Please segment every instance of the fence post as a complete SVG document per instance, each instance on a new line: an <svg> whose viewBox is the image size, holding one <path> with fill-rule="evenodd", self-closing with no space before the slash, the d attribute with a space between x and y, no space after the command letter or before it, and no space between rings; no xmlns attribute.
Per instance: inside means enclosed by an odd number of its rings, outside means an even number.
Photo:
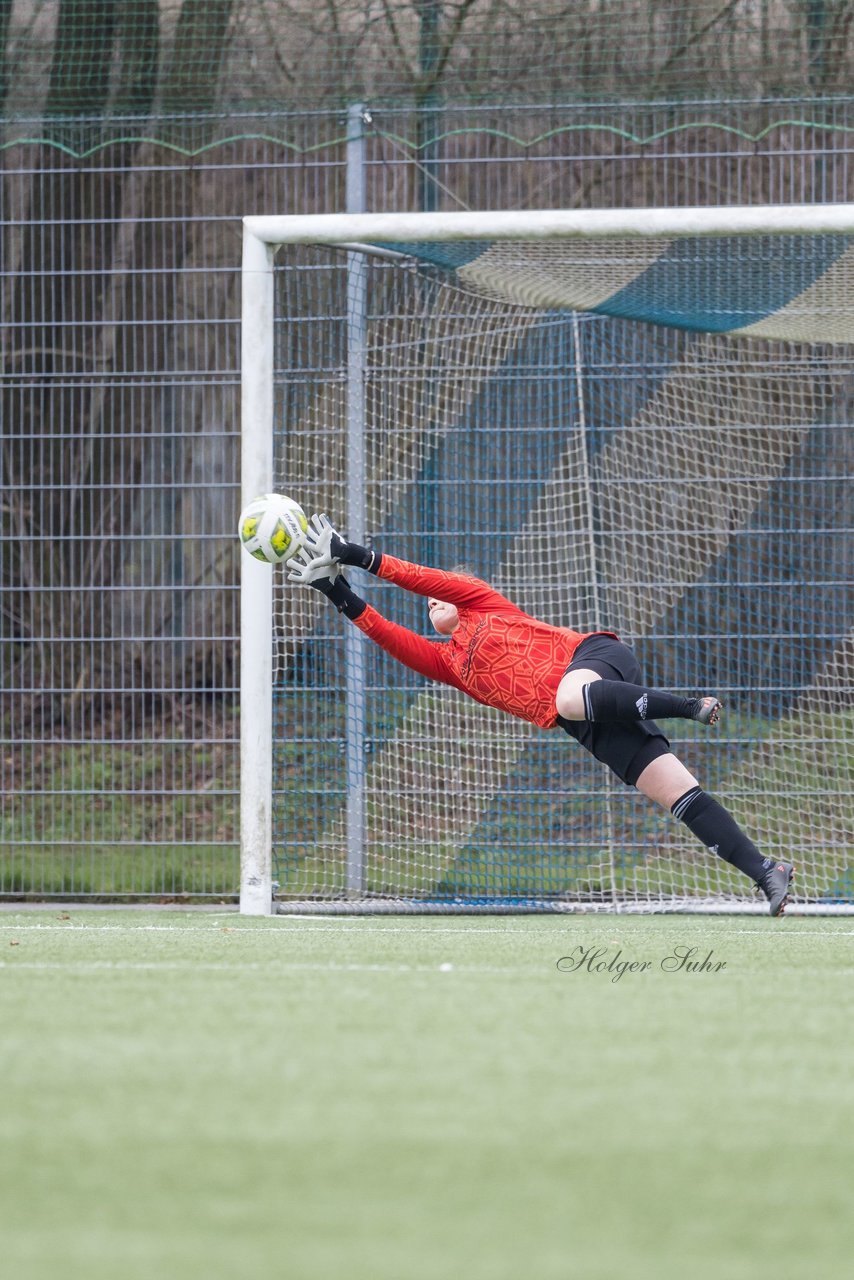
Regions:
<svg viewBox="0 0 854 1280"><path fill-rule="evenodd" d="M349 252L347 259L347 533L355 542L364 543L366 537L365 412L365 379L367 355L367 266L364 253ZM347 792L347 892L355 895L362 894L365 883L365 784L366 762L365 720L365 663L364 638L358 628L347 626L345 636L346 702L345 739ZM346 213L360 213L366 210L364 107L359 103L349 105L347 116L346 172Z"/></svg>

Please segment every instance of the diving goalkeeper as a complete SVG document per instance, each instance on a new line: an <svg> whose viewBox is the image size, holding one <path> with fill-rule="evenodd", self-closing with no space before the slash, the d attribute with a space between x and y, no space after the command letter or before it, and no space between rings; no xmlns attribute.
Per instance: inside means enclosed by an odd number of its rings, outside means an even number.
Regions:
<svg viewBox="0 0 854 1280"><path fill-rule="evenodd" d="M612 632L581 633L536 620L477 577L420 566L349 542L336 532L324 515L313 515L303 550L287 562L289 580L318 589L361 631L409 669L458 689L475 699L546 729L559 726L626 783L671 812L710 850L744 872L768 898L772 917L784 913L794 868L791 863L764 857L719 801L704 792L693 775L671 751L669 742L655 720L678 717L714 726L722 706L715 696L688 698L644 686L636 654ZM431 625L445 641L429 640L383 617L350 588L341 566L356 566L407 590L426 597Z"/></svg>

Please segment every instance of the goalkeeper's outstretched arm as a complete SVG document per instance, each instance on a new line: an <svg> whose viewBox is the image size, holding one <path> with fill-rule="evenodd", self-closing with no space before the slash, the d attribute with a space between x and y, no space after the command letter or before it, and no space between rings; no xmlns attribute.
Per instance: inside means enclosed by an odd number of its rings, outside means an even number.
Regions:
<svg viewBox="0 0 854 1280"><path fill-rule="evenodd" d="M325 515L312 515L307 538L296 569L293 561L289 561L289 580L301 582L312 581L305 575L341 565L359 567L416 594L438 598L459 608L486 609L493 613L520 612L514 604L482 580L468 573L456 573L417 564L369 549L344 539L332 526Z"/></svg>
<svg viewBox="0 0 854 1280"><path fill-rule="evenodd" d="M313 587L327 597L337 610L353 622L372 640L402 664L424 676L462 689L456 673L447 664L444 645L426 638L384 617L354 591L341 571L341 564L357 566L376 574L384 560L380 554L343 539L334 531L325 517L313 516L312 533L300 553L288 561L289 580Z"/></svg>

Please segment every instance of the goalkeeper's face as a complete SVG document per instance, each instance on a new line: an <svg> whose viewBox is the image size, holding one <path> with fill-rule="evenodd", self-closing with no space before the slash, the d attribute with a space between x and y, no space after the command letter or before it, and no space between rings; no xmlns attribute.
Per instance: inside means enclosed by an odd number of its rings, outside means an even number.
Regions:
<svg viewBox="0 0 854 1280"><path fill-rule="evenodd" d="M459 623L459 616L456 606L439 600L435 598L428 598L428 608L431 622L437 633L444 635L450 635Z"/></svg>

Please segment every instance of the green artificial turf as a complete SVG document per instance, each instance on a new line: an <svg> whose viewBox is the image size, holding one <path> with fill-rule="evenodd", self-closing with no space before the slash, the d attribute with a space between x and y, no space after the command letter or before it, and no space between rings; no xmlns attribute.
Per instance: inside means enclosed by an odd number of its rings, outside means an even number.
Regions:
<svg viewBox="0 0 854 1280"><path fill-rule="evenodd" d="M850 1200L854 1087L853 1055L854 920L660 917L306 918L243 919L232 913L53 910L0 913L0 1250L4 1274L19 1280L216 1280L220 1277L371 1280L699 1280L849 1276L854 1241ZM559 970L557 961L601 947L600 961L648 965L634 971ZM663 972L660 963L678 947L695 947L701 971Z"/></svg>

